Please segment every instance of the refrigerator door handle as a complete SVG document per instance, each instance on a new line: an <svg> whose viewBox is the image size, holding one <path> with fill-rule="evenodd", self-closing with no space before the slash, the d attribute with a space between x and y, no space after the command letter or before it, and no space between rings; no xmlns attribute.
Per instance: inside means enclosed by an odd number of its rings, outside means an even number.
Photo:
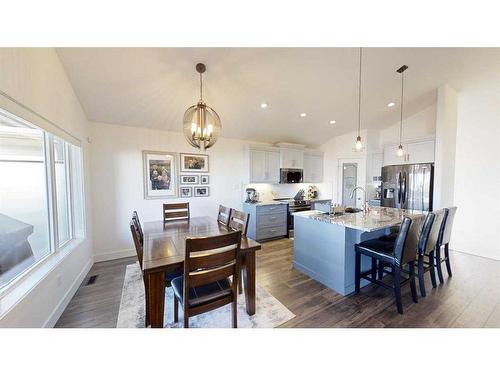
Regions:
<svg viewBox="0 0 500 375"><path fill-rule="evenodd" d="M398 206L401 202L401 193L402 185L401 172L399 172L398 175Z"/></svg>
<svg viewBox="0 0 500 375"><path fill-rule="evenodd" d="M403 184L402 201L403 206L406 202L407 186L407 184L406 171L404 171L403 174Z"/></svg>

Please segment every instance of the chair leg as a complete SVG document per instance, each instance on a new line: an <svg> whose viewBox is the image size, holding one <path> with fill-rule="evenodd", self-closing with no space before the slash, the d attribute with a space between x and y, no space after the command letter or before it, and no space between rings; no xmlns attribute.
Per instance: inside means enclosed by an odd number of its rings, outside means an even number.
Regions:
<svg viewBox="0 0 500 375"><path fill-rule="evenodd" d="M440 247L437 247L435 251L436 268L437 272L438 278L441 284L445 283L444 282L443 273L442 275L441 258L441 251Z"/></svg>
<svg viewBox="0 0 500 375"><path fill-rule="evenodd" d="M237 328L237 301L233 301L232 304L232 328Z"/></svg>
<svg viewBox="0 0 500 375"><path fill-rule="evenodd" d="M415 274L415 266L414 262L411 262L408 264L409 268L410 285L413 302L418 303L418 297L416 289Z"/></svg>
<svg viewBox="0 0 500 375"><path fill-rule="evenodd" d="M424 280L424 267L423 269L424 264L423 263L424 259L423 255L419 255L418 258L418 272L419 284L420 292L422 297L426 297L425 283Z"/></svg>
<svg viewBox="0 0 500 375"><path fill-rule="evenodd" d="M238 287L238 294L242 294L243 292L243 279L241 269L241 267L239 272Z"/></svg>
<svg viewBox="0 0 500 375"><path fill-rule="evenodd" d="M356 251L355 258L355 293L359 293L360 291L360 275L361 259L361 255L360 253Z"/></svg>
<svg viewBox="0 0 500 375"><path fill-rule="evenodd" d="M449 247L448 249L449 244L445 244L444 248L445 254L445 260L447 271L449 277L452 277L452 274L450 261L449 254Z"/></svg>
<svg viewBox="0 0 500 375"><path fill-rule="evenodd" d="M401 270L399 266L393 266L393 270L394 290L395 298L396 300L397 310L399 314L403 314L402 300L401 293Z"/></svg>
<svg viewBox="0 0 500 375"><path fill-rule="evenodd" d="M184 328L189 328L189 319L188 315L186 311L184 311Z"/></svg>
<svg viewBox="0 0 500 375"><path fill-rule="evenodd" d="M174 294L174 323L177 323L178 321L178 314L179 302L176 296Z"/></svg>
<svg viewBox="0 0 500 375"><path fill-rule="evenodd" d="M371 263L371 278L374 280L376 280L377 276L377 260L374 258L372 258Z"/></svg>
<svg viewBox="0 0 500 375"><path fill-rule="evenodd" d="M428 256L429 258L429 271L431 279L432 287L435 288L437 287L435 271L435 260L434 251L431 251Z"/></svg>

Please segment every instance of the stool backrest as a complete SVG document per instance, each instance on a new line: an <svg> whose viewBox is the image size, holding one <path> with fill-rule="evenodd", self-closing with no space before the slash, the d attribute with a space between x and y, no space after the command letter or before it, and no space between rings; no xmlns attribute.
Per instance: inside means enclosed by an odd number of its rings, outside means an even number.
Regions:
<svg viewBox="0 0 500 375"><path fill-rule="evenodd" d="M396 259L399 259L401 265L407 264L407 263L415 260L417 254L420 235L425 218L424 215L416 215L411 218L411 222L405 239L403 249L403 253Z"/></svg>
<svg viewBox="0 0 500 375"><path fill-rule="evenodd" d="M404 253L404 249L406 240L412 221L409 217L404 217L402 222L400 225L399 231L395 241L394 248L394 255L400 264L403 258Z"/></svg>
<svg viewBox="0 0 500 375"><path fill-rule="evenodd" d="M219 205L218 218L217 217L218 222L228 227L229 223L232 209L222 205Z"/></svg>
<svg viewBox="0 0 500 375"><path fill-rule="evenodd" d="M424 254L427 255L436 249L436 246L440 246L440 235L442 228L443 220L446 212L442 209L433 212L434 216L435 215L433 223L430 231L429 236L427 243L425 247Z"/></svg>
<svg viewBox="0 0 500 375"><path fill-rule="evenodd" d="M429 212L426 217L424 222L422 228L420 235L418 247L418 253L419 255L423 255L425 251L428 242L431 229L432 229L433 223L435 219L435 214L431 212Z"/></svg>
<svg viewBox="0 0 500 375"><path fill-rule="evenodd" d="M445 221L445 224L441 244L444 245L449 244L449 243L451 239L451 234L454 220L457 209L457 207L453 206L455 207L450 207L446 209L447 213Z"/></svg>
<svg viewBox="0 0 500 375"><path fill-rule="evenodd" d="M163 204L163 218L164 222L169 221L190 219L189 201L185 203L181 203Z"/></svg>

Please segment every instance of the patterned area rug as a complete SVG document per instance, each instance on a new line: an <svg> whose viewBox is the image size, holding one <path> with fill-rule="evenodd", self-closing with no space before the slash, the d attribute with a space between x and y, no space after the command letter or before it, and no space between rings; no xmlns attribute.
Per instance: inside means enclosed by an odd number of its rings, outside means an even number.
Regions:
<svg viewBox="0 0 500 375"><path fill-rule="evenodd" d="M256 291L256 314L249 316L246 311L244 294L238 296L238 328L275 328L296 316L268 292L257 286ZM140 270L138 263L127 266L116 328L143 328L145 314L144 287ZM231 328L231 305L227 305L218 309L190 318L190 327L197 328ZM173 323L173 288L166 288L164 327L179 328L183 326L182 307L179 308L179 323Z"/></svg>

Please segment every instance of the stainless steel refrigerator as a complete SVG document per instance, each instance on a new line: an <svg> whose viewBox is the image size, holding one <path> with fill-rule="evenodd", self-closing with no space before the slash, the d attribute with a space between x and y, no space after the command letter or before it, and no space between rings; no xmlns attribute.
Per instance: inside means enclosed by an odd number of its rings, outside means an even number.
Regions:
<svg viewBox="0 0 500 375"><path fill-rule="evenodd" d="M433 201L434 163L423 163L419 164L393 165L382 167L382 189L381 206L426 211L432 211Z"/></svg>

